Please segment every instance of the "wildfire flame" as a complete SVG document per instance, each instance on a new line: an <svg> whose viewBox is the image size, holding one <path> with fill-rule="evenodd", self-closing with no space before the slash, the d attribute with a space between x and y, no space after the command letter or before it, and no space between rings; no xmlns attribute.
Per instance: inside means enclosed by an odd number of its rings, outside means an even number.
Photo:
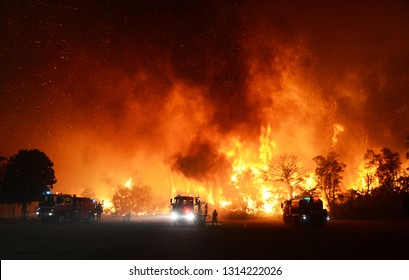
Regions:
<svg viewBox="0 0 409 280"><path fill-rule="evenodd" d="M228 159L232 162L230 180L228 183L229 188L239 198L235 201L230 198L223 197L220 202L220 207L227 209L240 209L248 213L255 214L276 214L280 213L278 200L283 196L272 193L272 187L261 177L262 171L266 169L269 162L273 157L277 148L277 143L273 140L271 126L261 127L259 142L258 156L248 148L244 148L244 144L235 138L230 144L230 148L221 149L220 152L225 154Z"/></svg>
<svg viewBox="0 0 409 280"><path fill-rule="evenodd" d="M132 188L132 180L133 180L131 176L125 183L124 186L129 189Z"/></svg>
<svg viewBox="0 0 409 280"><path fill-rule="evenodd" d="M379 187L379 179L375 176L376 168L375 166L370 167L366 167L364 163L363 163L359 166L358 171L358 177L353 187L352 188L360 192L366 192L370 193L373 188Z"/></svg>
<svg viewBox="0 0 409 280"><path fill-rule="evenodd" d="M103 198L105 199L102 199L104 212L108 214L108 213L115 212L114 210L115 210L114 206L111 200L107 198Z"/></svg>

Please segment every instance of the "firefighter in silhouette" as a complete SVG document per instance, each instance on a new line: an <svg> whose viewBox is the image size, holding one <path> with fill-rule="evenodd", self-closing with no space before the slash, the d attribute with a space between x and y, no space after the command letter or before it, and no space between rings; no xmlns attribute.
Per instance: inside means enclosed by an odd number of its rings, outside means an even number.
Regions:
<svg viewBox="0 0 409 280"><path fill-rule="evenodd" d="M101 222L101 217L103 210L102 204L100 203L98 203L95 210L97 219L96 221L99 222L97 223Z"/></svg>
<svg viewBox="0 0 409 280"><path fill-rule="evenodd" d="M212 214L212 223L213 225L218 223L218 217L217 219L218 214L216 210L217 209L215 209Z"/></svg>
<svg viewBox="0 0 409 280"><path fill-rule="evenodd" d="M96 211L89 211L88 216L88 222L94 222L94 212Z"/></svg>

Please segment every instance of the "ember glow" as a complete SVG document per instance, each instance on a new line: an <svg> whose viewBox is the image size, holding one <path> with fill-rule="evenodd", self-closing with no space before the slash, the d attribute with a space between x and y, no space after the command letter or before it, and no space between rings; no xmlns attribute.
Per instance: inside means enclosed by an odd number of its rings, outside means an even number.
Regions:
<svg viewBox="0 0 409 280"><path fill-rule="evenodd" d="M369 192L373 189L377 187L379 187L379 179L375 176L376 168L374 167L367 167L366 168L364 164L360 164L358 171L358 178L353 188L354 189L358 191L365 192Z"/></svg>
<svg viewBox="0 0 409 280"><path fill-rule="evenodd" d="M2 1L0 5L1 49L0 155L10 156L22 149L41 149L54 161L57 180L54 190L69 193L79 193L89 188L107 205L118 185L132 186L132 180L143 182L152 187L154 204L166 207L170 198L178 193L199 196L211 205L223 209L240 209L250 213L277 214L282 200L288 198L288 191L282 183L268 182L261 177L269 162L285 153L298 155L309 175L303 185L311 190L315 185L313 157L335 150L347 165L343 184L345 188L364 188L363 156L367 148L387 147L400 152L404 150L404 141L409 132L408 76L409 54L409 7L406 1L352 1L213 1L96 1L47 3L42 1Z"/></svg>
<svg viewBox="0 0 409 280"><path fill-rule="evenodd" d="M124 184L126 188L132 188L132 177L131 177L124 183L126 184Z"/></svg>
<svg viewBox="0 0 409 280"><path fill-rule="evenodd" d="M114 206L111 200L107 198L103 199L102 200L103 207L104 213L110 214L109 213L115 212Z"/></svg>

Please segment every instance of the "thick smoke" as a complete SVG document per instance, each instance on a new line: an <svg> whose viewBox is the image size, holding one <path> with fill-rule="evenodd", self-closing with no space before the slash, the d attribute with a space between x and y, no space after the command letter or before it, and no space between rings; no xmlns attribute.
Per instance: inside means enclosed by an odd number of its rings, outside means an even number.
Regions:
<svg viewBox="0 0 409 280"><path fill-rule="evenodd" d="M409 133L404 124L409 122L407 98L408 78L407 71L403 70L408 65L409 33L408 5L404 2L398 1L386 2L369 5L364 1L354 2L353 6L341 1L311 3L299 1L267 3L263 5L246 5L246 23L249 33L244 44L249 59L252 63L250 94L256 95L257 103L264 99L266 113L263 119L275 124L274 128L279 137L284 136L288 139L293 139L293 132L299 141L304 137L303 129L309 127L308 131L310 146L305 150L305 141L300 141L305 154L311 148L316 154L324 153L332 147L331 142L332 130L335 123L344 126L344 131L338 135L337 149L350 163L357 159L361 160L366 148L388 146L401 152L405 137ZM295 128L289 131L283 126L291 126Z"/></svg>
<svg viewBox="0 0 409 280"><path fill-rule="evenodd" d="M197 138L192 141L184 152L175 154L171 159L171 163L172 169L183 174L186 178L193 179L200 181L203 181L210 178L215 174L219 172L225 173L228 169L229 164L225 156L219 153L214 144L199 138Z"/></svg>

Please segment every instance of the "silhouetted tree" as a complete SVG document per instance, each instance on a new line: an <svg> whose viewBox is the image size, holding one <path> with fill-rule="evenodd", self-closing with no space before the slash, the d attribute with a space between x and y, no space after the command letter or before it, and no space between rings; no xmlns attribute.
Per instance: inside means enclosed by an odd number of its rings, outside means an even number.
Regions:
<svg viewBox="0 0 409 280"><path fill-rule="evenodd" d="M398 183L401 189L401 191L405 192L409 194L409 176L405 175L406 176L400 176L397 181L398 181Z"/></svg>
<svg viewBox="0 0 409 280"><path fill-rule="evenodd" d="M7 157L3 156L0 155L0 181L3 178L5 166L6 166L8 159Z"/></svg>
<svg viewBox="0 0 409 280"><path fill-rule="evenodd" d="M112 202L117 212L123 213L134 212L144 212L150 210L150 204L152 200L151 187L147 185L143 184L133 185L133 186L129 188L124 186L118 186L116 191L112 199Z"/></svg>
<svg viewBox="0 0 409 280"><path fill-rule="evenodd" d="M397 187L397 183L401 166L401 161L399 153L392 152L389 148L383 148L380 153L376 153L374 150L370 149L365 153L364 158L367 162L365 164L367 168L376 168L375 176L379 179L379 186L388 189L393 190Z"/></svg>
<svg viewBox="0 0 409 280"><path fill-rule="evenodd" d="M365 180L367 189L366 190L367 195L371 190L371 189L373 186L375 182L375 179L376 177L374 173L368 171L365 175Z"/></svg>
<svg viewBox="0 0 409 280"><path fill-rule="evenodd" d="M335 152L331 152L325 157L321 155L313 158L317 165L315 171L317 178L318 183L318 187L324 194L326 198L331 209L334 209L336 198L337 193L339 189L342 179L341 173L345 170L346 164L337 161L338 156Z"/></svg>
<svg viewBox="0 0 409 280"><path fill-rule="evenodd" d="M80 195L83 197L94 198L96 197L95 193L91 190L93 189L88 188L84 188L86 189L83 189Z"/></svg>
<svg viewBox="0 0 409 280"><path fill-rule="evenodd" d="M300 183L305 181L306 176L306 172L299 166L300 160L297 155L289 154L282 154L277 158L271 161L268 166L268 170L265 171L263 175L265 180L278 182L282 182L286 185L289 195L292 200L294 191L298 188Z"/></svg>
<svg viewBox="0 0 409 280"><path fill-rule="evenodd" d="M405 147L408 151L406 153L406 158L409 159L409 136L407 136L406 139Z"/></svg>
<svg viewBox="0 0 409 280"><path fill-rule="evenodd" d="M1 196L2 191L3 183L4 173L5 167L7 163L7 157L1 156L0 157L0 195ZM0 197L0 202L3 199Z"/></svg>
<svg viewBox="0 0 409 280"><path fill-rule="evenodd" d="M3 184L1 196L2 200L8 203L22 203L22 217L25 217L28 203L35 201L40 199L44 192L51 189L52 185L56 183L55 175L52 162L44 152L35 149L33 150L20 150L19 153L11 157L4 168Z"/></svg>
<svg viewBox="0 0 409 280"><path fill-rule="evenodd" d="M8 158L4 156L2 156L0 154L0 177L3 174L4 170L4 168L8 160Z"/></svg>

